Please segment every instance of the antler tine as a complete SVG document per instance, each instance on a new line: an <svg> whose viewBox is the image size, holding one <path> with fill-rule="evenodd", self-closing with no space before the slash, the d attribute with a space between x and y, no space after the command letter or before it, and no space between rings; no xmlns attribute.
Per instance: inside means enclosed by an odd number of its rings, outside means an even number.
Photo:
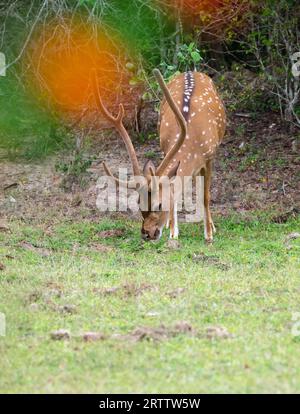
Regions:
<svg viewBox="0 0 300 414"><path fill-rule="evenodd" d="M135 176L140 176L141 172L137 157L131 140L128 133L125 128L123 124L124 112L125 114L124 108L122 104L119 105L119 112L117 117L114 117L107 109L104 105L102 101L97 83L96 71L94 69L92 78L93 82L93 87L96 103L100 111L106 119L108 119L113 126L117 129L121 136L124 142L132 164L133 172Z"/></svg>
<svg viewBox="0 0 300 414"><path fill-rule="evenodd" d="M187 125L185 120L181 112L173 99L163 78L161 73L158 69L154 69L153 73L157 80L164 94L166 99L176 118L181 128L181 132L178 140L177 141L167 154L157 169L156 172L157 175L162 176L164 171L169 164L182 145L184 141L187 134Z"/></svg>
<svg viewBox="0 0 300 414"><path fill-rule="evenodd" d="M127 186L128 182L124 180L121 180L115 176L114 175L108 166L104 161L103 163L103 167L107 175L114 179L117 184L120 185Z"/></svg>

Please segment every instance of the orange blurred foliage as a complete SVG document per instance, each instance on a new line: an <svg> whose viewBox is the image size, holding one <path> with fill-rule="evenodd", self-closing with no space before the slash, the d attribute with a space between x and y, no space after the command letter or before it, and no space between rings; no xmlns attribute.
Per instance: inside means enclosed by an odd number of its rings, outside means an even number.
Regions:
<svg viewBox="0 0 300 414"><path fill-rule="evenodd" d="M126 62L125 49L120 40L100 28L90 27L77 21L67 21L63 25L56 21L53 21L39 30L31 43L29 54L32 71L31 83L34 87L34 91L44 100L53 104L60 109L68 111L79 111L85 109L91 109L95 107L91 81L92 71L96 71L100 93L108 106L117 103L121 94L128 85L128 75L126 69Z"/></svg>

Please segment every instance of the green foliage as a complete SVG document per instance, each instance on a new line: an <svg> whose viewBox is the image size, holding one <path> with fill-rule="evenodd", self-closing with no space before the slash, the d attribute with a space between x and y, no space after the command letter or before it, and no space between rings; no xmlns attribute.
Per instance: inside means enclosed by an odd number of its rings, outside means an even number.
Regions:
<svg viewBox="0 0 300 414"><path fill-rule="evenodd" d="M14 76L10 73L6 77L0 78L0 147L6 151L10 158L20 157L24 157L28 159L38 159L50 154L60 149L68 147L70 144L71 138L57 117L53 115L26 93L25 89Z"/></svg>
<svg viewBox="0 0 300 414"><path fill-rule="evenodd" d="M144 157L148 159L155 159L157 154L156 153L155 151L147 151L146 153L145 151Z"/></svg>
<svg viewBox="0 0 300 414"><path fill-rule="evenodd" d="M166 38L173 35L174 27L172 21L162 16L158 8L153 7L152 1L133 0L111 0L107 9L102 17L103 21L118 33L131 51L136 57L143 57L145 66L154 67L158 65L164 49L167 45L164 44Z"/></svg>
<svg viewBox="0 0 300 414"><path fill-rule="evenodd" d="M281 109L281 115L288 121L297 121L299 126L299 116L297 120L297 105L299 102L300 91L297 79L292 75L292 55L300 50L300 33L299 29L300 25L300 5L298 1L275 0L264 0L262 1L253 1L256 7L249 17L249 25L248 32L244 38L239 39L239 43L244 49L248 62L260 72L266 83L266 89L276 97L277 101L277 109Z"/></svg>
<svg viewBox="0 0 300 414"><path fill-rule="evenodd" d="M170 79L171 78L178 73L184 72L198 67L200 62L203 60L200 51L194 42L188 43L190 44L184 43L179 45L177 53L175 57L176 64L170 64L168 60L160 62L160 67L166 79ZM174 59L174 55L169 58Z"/></svg>
<svg viewBox="0 0 300 414"><path fill-rule="evenodd" d="M65 174L72 175L78 177L83 174L87 172L87 170L91 165L95 157L90 158L86 158L82 152L78 152L75 156L73 160L69 162L61 162L56 164L56 170Z"/></svg>

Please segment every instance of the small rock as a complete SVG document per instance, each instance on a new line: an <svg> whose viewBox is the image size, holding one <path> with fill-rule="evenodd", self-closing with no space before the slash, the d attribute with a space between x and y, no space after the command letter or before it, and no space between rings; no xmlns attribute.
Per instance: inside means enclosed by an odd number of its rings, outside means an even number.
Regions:
<svg viewBox="0 0 300 414"><path fill-rule="evenodd" d="M29 305L29 309L34 312L39 310L39 304L35 303L33 303Z"/></svg>
<svg viewBox="0 0 300 414"><path fill-rule="evenodd" d="M69 331L64 329L59 329L61 330L53 331L50 335L51 339L54 340L69 340L71 335Z"/></svg>
<svg viewBox="0 0 300 414"><path fill-rule="evenodd" d="M107 337L103 334L98 332L87 332L83 334L82 337L85 342L91 342L96 341L103 340Z"/></svg>
<svg viewBox="0 0 300 414"><path fill-rule="evenodd" d="M149 312L145 314L147 315L145 316L152 317L157 317L161 314L158 312Z"/></svg>
<svg viewBox="0 0 300 414"><path fill-rule="evenodd" d="M10 202L14 204L15 202L16 204L16 199L14 197L10 196L9 199Z"/></svg>
<svg viewBox="0 0 300 414"><path fill-rule="evenodd" d="M300 233L295 232L290 234L289 234L286 239L287 241L292 240L296 240L294 239L300 238Z"/></svg>

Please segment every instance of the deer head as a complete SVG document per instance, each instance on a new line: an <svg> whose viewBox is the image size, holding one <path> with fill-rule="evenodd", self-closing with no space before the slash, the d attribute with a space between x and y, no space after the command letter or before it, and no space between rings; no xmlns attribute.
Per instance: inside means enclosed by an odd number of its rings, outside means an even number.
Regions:
<svg viewBox="0 0 300 414"><path fill-rule="evenodd" d="M141 210L142 218L142 224L141 235L144 240L157 240L161 237L164 226L168 223L169 217L169 210L162 210L163 199L161 178L166 177L171 180L176 176L179 166L179 162L170 168L171 163L184 141L187 133L187 127L185 119L172 97L167 87L159 70L155 69L154 74L165 96L167 102L175 116L180 128L180 133L173 147L169 150L159 166L156 168L152 161L147 161L142 171L140 168L136 153L130 137L123 124L124 112L124 108L122 104L119 105L119 113L115 118L103 104L99 91L95 73L93 77L93 87L96 103L98 108L101 113L119 133L123 140L130 158L134 176L138 177L144 176L144 184L138 188L140 198L146 195L148 202L148 208ZM116 181L120 185L127 185L127 182L122 182L114 175L104 161L103 165L106 173ZM171 191L170 198L170 204L172 204L173 193ZM154 185L155 181L158 185Z"/></svg>

